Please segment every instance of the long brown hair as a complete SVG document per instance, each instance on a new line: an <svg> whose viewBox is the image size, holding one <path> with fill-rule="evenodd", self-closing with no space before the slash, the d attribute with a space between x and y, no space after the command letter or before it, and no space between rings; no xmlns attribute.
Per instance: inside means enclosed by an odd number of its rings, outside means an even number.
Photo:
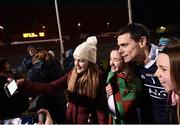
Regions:
<svg viewBox="0 0 180 125"><path fill-rule="evenodd" d="M95 99L96 97L97 91L99 84L99 73L98 66L96 64L89 62L88 65L87 69L82 73L78 74L76 71L76 68L74 68L70 77L70 79L68 83L68 89L69 91L77 93L79 95L83 95L87 96L92 99Z"/></svg>
<svg viewBox="0 0 180 125"><path fill-rule="evenodd" d="M165 47L161 52L167 54L169 56L170 64L170 76L173 86L175 92L180 96L180 76L179 78L180 72L180 43L179 45L180 41L179 39L177 42L177 40L173 43L175 44L171 44ZM179 112L180 106L179 108L180 104L180 100L178 100L177 105L177 113L178 123L180 123L180 116ZM172 41L171 41L172 43L174 42Z"/></svg>
<svg viewBox="0 0 180 125"><path fill-rule="evenodd" d="M174 87L177 93L180 95L180 76L179 78L180 72L180 44L173 44L175 45L170 45L165 47L162 52L168 55L169 56L170 64L170 76Z"/></svg>
<svg viewBox="0 0 180 125"><path fill-rule="evenodd" d="M132 82L133 82L133 80L137 78L137 74L136 76L137 72L136 74L137 70L137 62L127 62L129 63L125 63L124 66L124 72L126 73L127 77L127 81Z"/></svg>

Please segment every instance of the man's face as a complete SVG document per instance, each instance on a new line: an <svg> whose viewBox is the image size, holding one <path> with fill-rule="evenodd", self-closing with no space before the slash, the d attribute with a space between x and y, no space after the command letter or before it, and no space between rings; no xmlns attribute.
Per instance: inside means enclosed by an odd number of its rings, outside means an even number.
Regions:
<svg viewBox="0 0 180 125"><path fill-rule="evenodd" d="M29 54L30 56L34 56L36 53L36 49L34 48L30 48L29 50Z"/></svg>
<svg viewBox="0 0 180 125"><path fill-rule="evenodd" d="M119 53L118 50L113 50L112 52L111 50L110 58L110 62L109 62L111 67L111 71L114 72L122 71L123 65L123 61L122 57Z"/></svg>
<svg viewBox="0 0 180 125"><path fill-rule="evenodd" d="M137 42L132 39L131 38L129 33L127 33L120 35L118 38L119 53L123 55L122 56L124 60L124 62L127 62L125 63L132 61L138 61L137 59L139 58L137 58L140 54L140 48L141 50L140 46L140 42Z"/></svg>

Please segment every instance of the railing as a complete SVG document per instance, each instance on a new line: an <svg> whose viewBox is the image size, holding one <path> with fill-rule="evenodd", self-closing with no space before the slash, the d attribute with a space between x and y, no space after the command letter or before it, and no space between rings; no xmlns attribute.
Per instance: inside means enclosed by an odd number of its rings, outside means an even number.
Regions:
<svg viewBox="0 0 180 125"><path fill-rule="evenodd" d="M58 42L60 40L58 39L47 39L43 40L38 40L24 41L15 41L10 44L12 45L25 44L36 43L49 42Z"/></svg>

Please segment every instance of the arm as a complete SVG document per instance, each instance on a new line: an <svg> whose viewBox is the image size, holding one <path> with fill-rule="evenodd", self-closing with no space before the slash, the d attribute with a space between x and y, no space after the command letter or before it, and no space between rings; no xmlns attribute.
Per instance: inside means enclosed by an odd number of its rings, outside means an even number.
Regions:
<svg viewBox="0 0 180 125"><path fill-rule="evenodd" d="M57 93L59 91L63 89L66 89L67 87L67 79L69 74L68 73L58 79L50 83L43 83L33 82L21 79L19 80L17 80L17 84L22 92L28 95L36 95L40 94L49 95L49 94L53 95Z"/></svg>

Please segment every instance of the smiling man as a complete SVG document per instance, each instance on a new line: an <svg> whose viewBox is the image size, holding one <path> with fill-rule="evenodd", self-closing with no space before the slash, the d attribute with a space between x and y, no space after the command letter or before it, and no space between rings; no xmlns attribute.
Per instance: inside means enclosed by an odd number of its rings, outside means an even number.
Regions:
<svg viewBox="0 0 180 125"><path fill-rule="evenodd" d="M137 62L138 72L138 74L142 81L144 86L143 87L144 93L142 94L141 115L141 119L142 123L154 123L158 124L167 123L166 116L166 102L167 94L164 89L161 85L157 77L153 76L157 68L156 64L156 60L158 53L157 48L158 50L158 47L150 43L150 34L148 28L141 24L133 23L135 24L130 24L122 28L119 32L118 39L119 53L122 54L125 63L132 62Z"/></svg>

